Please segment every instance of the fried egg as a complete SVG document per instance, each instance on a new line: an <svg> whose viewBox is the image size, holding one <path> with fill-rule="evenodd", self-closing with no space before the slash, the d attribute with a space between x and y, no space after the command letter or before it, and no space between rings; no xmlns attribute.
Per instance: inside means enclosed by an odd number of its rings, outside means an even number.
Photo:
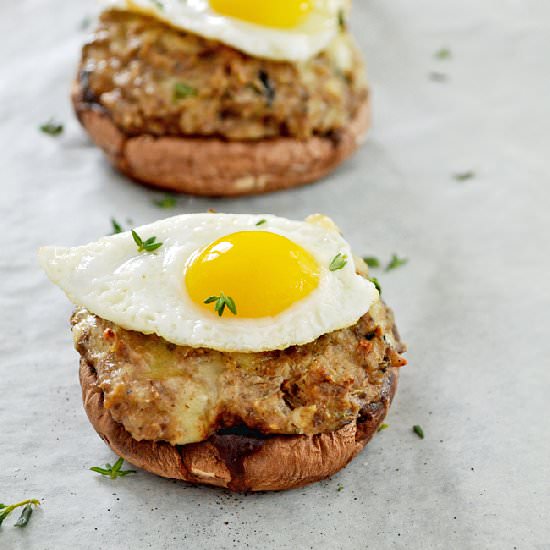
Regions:
<svg viewBox="0 0 550 550"><path fill-rule="evenodd" d="M302 61L310 58L326 47L338 31L340 13L349 10L349 0L264 0L260 3L256 0L104 0L103 4L108 8L118 9L151 16L176 28L227 44L256 57L290 61Z"/></svg>
<svg viewBox="0 0 550 550"><path fill-rule="evenodd" d="M371 282L357 273L350 247L333 224L320 216L301 222L269 215L187 214L166 219L78 247L44 247L39 250L40 263L52 281L62 289L73 303L126 329L157 335L174 344L225 351L257 352L276 350L308 343L327 333L353 325L379 298L378 292Z"/></svg>

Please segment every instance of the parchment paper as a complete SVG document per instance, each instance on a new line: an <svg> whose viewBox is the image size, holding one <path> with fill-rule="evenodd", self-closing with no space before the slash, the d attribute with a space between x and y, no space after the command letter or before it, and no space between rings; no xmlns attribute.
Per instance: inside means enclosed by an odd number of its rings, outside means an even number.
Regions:
<svg viewBox="0 0 550 550"><path fill-rule="evenodd" d="M88 140L71 113L67 95L86 32L80 29L83 19L96 9L94 2L59 0L0 0L0 156L1 160L0 265L0 502L8 503L31 497L43 501L25 530L13 527L16 515L0 527L0 549L326 548L331 549L439 548L550 549L549 327L550 210L550 3L544 0L356 0L352 25L369 62L375 119L367 144L352 161L322 183L294 191L240 200L213 200L182 197L174 211L159 210L152 202L159 194L138 186L115 174ZM87 469L115 459L93 431L83 412L68 319L72 307L59 290L50 284L37 266L36 249L43 244L77 245L110 232L110 217L137 225L180 212L204 211L210 207L227 212L265 212L300 219L315 211L333 216L358 254L377 255L387 261L394 252L409 259L408 264L390 273L378 272L386 301L396 310L399 327L410 349L388 425L356 460L332 479L300 490L276 494L240 495L163 480L143 472L114 481L101 478ZM65 133L57 139L38 132L38 126L52 116L65 123ZM451 58L440 61L433 56L441 48L450 48ZM415 423L424 427L424 441L410 430ZM474 177L458 182L453 175L472 171Z"/></svg>

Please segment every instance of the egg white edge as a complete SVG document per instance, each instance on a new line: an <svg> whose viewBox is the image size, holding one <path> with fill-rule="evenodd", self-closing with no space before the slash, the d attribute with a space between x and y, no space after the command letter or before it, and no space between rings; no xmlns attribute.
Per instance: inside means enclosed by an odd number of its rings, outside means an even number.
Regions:
<svg viewBox="0 0 550 550"><path fill-rule="evenodd" d="M244 345L237 347L226 346L215 341L206 339L199 342L190 343L184 338L175 338L159 333L159 327L148 329L129 325L126 320L118 316L118 312L113 313L108 307L104 310L100 307L90 307L75 297L71 291L63 288L60 281L55 275L55 258L63 257L63 261L71 256L71 252L94 245L98 245L118 239L129 240L134 246L130 231L106 237L79 247L64 247L46 246L39 249L38 255L40 264L53 284L61 288L69 300L78 307L84 307L92 313L125 329L147 334L156 334L167 341L180 346L211 349L223 352L264 352L285 349L290 346L299 346L307 344L325 334L352 326L379 300L379 293L374 284L361 275L357 274L350 245L336 231L336 227L328 229L326 223L312 223L318 230L329 234L338 234L340 245L330 253L344 253L347 257L347 264L343 269L327 273L333 277L343 276L352 269L357 282L364 286L363 306L357 310L357 314L352 317L343 318L339 323L334 323L324 332L311 334L306 338L300 338L283 344L257 347ZM220 318L212 314L214 323L234 323L238 321L244 332L248 329L258 329L258 324L264 330L277 326L292 308L289 308L277 316L254 319L232 319L228 316ZM149 236L152 227L158 235L162 224L183 217L211 216L211 214L183 214L135 228L136 233ZM266 220L276 219L293 223L294 221L266 214L262 215L216 214L227 219L237 220L241 219ZM318 289L298 302L301 307L307 307L307 301L315 301ZM186 301L188 306L199 311L198 307L183 290L180 297ZM256 227L255 222L250 225L250 229L269 230L269 226ZM328 262L325 266L320 264L321 272L328 272ZM321 275L320 286L328 280ZM233 231L229 223L226 235ZM185 264L188 258L182 258L180 263ZM285 234L274 230L275 234ZM159 237L160 241L165 237Z"/></svg>
<svg viewBox="0 0 550 550"><path fill-rule="evenodd" d="M328 11L335 11L332 19L323 20L318 25L324 29L314 32L307 32L307 27L298 27L299 30L288 31L263 26L222 15L208 15L208 28L193 20L184 24L177 15L171 16L171 6L179 0L163 0L166 7L162 10L155 6L151 0L98 0L105 10L112 9L151 16L173 27L193 33L226 44L256 57L282 61L301 62L311 58L327 47L338 31L337 12L341 9L348 13L351 3L347 0L325 0L330 7ZM251 48L251 37L256 38ZM312 21L307 21L306 25L310 26Z"/></svg>

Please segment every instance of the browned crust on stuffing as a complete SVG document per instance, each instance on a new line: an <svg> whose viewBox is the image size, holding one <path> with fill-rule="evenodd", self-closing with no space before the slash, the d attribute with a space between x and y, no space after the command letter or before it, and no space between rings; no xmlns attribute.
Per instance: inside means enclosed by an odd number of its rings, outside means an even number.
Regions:
<svg viewBox="0 0 550 550"><path fill-rule="evenodd" d="M180 137L126 136L114 123L106 111L84 100L81 85L78 81L73 86L72 101L79 120L94 142L102 148L113 165L126 175L139 182L172 191L210 196L233 196L264 193L299 186L321 179L354 153L365 137L371 118L369 96L364 102L349 125L328 137L315 136L304 140L288 137L283 137L253 142L229 142L216 138Z"/></svg>
<svg viewBox="0 0 550 550"><path fill-rule="evenodd" d="M89 419L97 432L116 454L133 464L159 476L227 488L236 491L263 491L296 488L329 477L347 465L364 447L376 432L386 415L397 387L398 369L391 366L391 374L378 402L370 404L367 412L358 420L334 432L309 436L305 435L255 437L247 435L217 434L202 442L181 446L174 446L162 441L135 441L120 423L115 422L103 405L103 391L98 387L96 371L83 357L80 366L80 377L84 406Z"/></svg>

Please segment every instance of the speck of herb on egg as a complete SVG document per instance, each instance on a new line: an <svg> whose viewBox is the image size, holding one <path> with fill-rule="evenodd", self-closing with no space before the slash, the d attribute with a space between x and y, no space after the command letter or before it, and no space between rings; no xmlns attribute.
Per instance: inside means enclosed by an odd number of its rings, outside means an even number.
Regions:
<svg viewBox="0 0 550 550"><path fill-rule="evenodd" d="M347 24L345 11L342 9L338 11L338 25L340 32L345 32L347 29Z"/></svg>
<svg viewBox="0 0 550 550"><path fill-rule="evenodd" d="M144 242L134 229L131 233L133 238L133 239L137 246L138 252L153 252L159 248L164 244L161 242L156 242L156 236L150 237Z"/></svg>
<svg viewBox="0 0 550 550"><path fill-rule="evenodd" d="M264 225L267 221L266 219L262 219L260 220L254 225L259 226Z"/></svg>
<svg viewBox="0 0 550 550"><path fill-rule="evenodd" d="M331 272L342 269L347 265L347 255L340 253L338 253L332 260L329 265L329 269Z"/></svg>
<svg viewBox="0 0 550 550"><path fill-rule="evenodd" d="M202 303L206 304L215 303L214 307L214 311L221 317L225 310L226 306L233 315L236 315L237 311L236 306L234 300L230 296L226 296L222 291L219 296L210 296Z"/></svg>
<svg viewBox="0 0 550 550"><path fill-rule="evenodd" d="M377 289L380 295L382 292L381 286L377 278L375 277L371 277L373 278L369 278L368 280L373 283L376 289Z"/></svg>

